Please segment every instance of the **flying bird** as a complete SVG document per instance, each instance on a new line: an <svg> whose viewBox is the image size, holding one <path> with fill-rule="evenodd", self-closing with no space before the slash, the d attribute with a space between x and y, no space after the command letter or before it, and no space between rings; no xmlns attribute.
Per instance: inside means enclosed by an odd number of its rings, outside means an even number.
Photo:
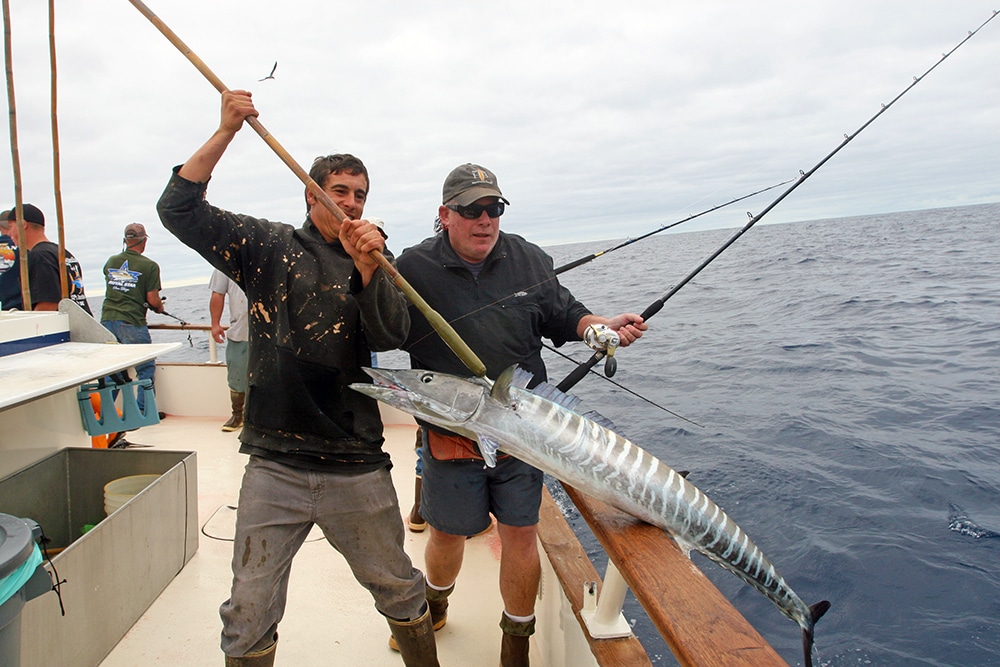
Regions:
<svg viewBox="0 0 1000 667"><path fill-rule="evenodd" d="M261 79L259 79L259 81L263 81L269 79L274 79L274 73L277 67L277 61L276 61L273 66L271 72L265 77Z"/></svg>

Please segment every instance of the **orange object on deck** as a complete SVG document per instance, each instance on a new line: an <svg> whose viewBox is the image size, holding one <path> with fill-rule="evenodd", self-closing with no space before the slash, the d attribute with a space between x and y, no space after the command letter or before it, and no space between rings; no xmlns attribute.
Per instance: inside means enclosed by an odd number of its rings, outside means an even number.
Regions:
<svg viewBox="0 0 1000 667"><path fill-rule="evenodd" d="M119 433L109 433L106 434L91 436L92 444L92 448L108 448L108 443L114 441ZM101 417L101 400L99 392L90 392L89 399L95 415L99 420ZM122 414L120 408L115 407L119 414L119 418Z"/></svg>

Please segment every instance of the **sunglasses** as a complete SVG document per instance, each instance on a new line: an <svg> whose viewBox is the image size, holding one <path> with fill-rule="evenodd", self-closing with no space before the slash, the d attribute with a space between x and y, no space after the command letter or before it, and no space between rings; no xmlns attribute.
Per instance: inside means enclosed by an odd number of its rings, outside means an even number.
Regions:
<svg viewBox="0 0 1000 667"><path fill-rule="evenodd" d="M463 218L474 220L479 218L485 210L489 218L498 218L505 212L505 205L501 200L494 203L483 205L473 203L467 206L455 204L445 204L446 208L456 212Z"/></svg>

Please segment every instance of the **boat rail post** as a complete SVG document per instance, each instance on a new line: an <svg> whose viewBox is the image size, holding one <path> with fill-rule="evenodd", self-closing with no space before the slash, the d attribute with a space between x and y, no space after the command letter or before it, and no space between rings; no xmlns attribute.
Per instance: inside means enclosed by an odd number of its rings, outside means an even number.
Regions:
<svg viewBox="0 0 1000 667"><path fill-rule="evenodd" d="M209 344L209 363L215 364L219 364L218 353L218 344L211 334L208 336Z"/></svg>
<svg viewBox="0 0 1000 667"><path fill-rule="evenodd" d="M609 558L599 600L597 593L597 582L584 582L584 603L580 613L590 635L596 639L605 639L625 637L632 634L631 626L622 613L623 606L628 586L614 563Z"/></svg>

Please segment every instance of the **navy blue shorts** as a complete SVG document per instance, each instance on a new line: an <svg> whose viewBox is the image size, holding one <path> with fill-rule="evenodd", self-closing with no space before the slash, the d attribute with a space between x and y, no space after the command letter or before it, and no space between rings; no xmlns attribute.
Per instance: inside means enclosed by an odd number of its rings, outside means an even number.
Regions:
<svg viewBox="0 0 1000 667"><path fill-rule="evenodd" d="M489 527L492 513L499 523L516 527L532 526L538 523L543 481L543 472L511 456L498 460L495 468L487 468L482 460L465 460L442 461L434 459L424 438L422 462L421 515L434 529L453 535L474 535Z"/></svg>

